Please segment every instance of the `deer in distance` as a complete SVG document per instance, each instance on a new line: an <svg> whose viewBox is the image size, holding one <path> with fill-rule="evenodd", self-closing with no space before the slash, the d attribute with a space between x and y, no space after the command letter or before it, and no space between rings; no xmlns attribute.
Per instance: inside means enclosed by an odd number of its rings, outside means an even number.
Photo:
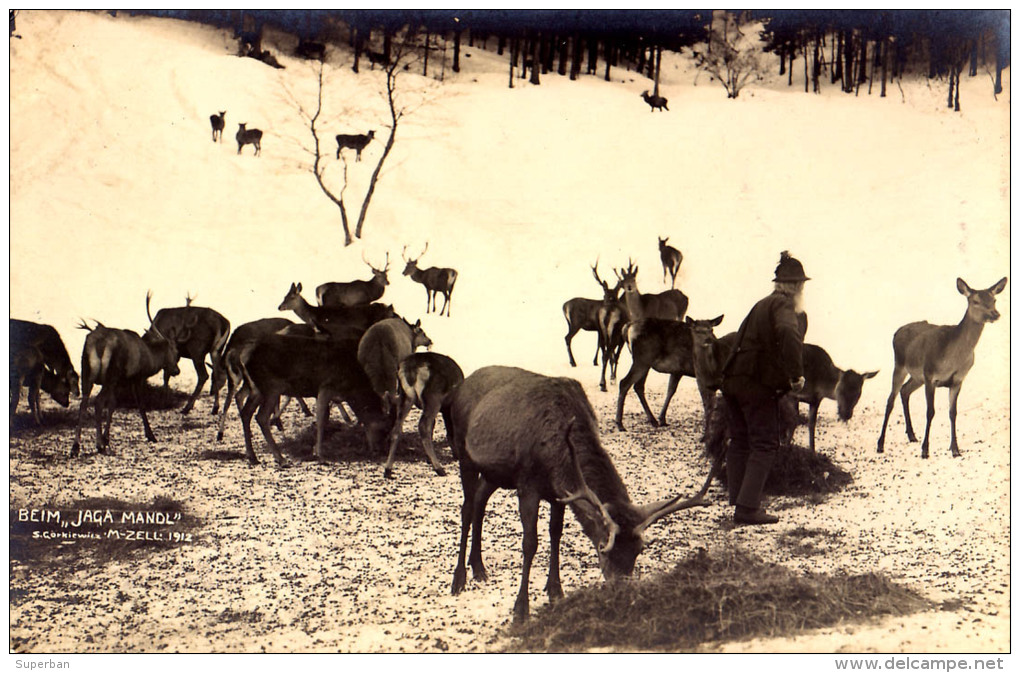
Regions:
<svg viewBox="0 0 1020 673"><path fill-rule="evenodd" d="M436 311L436 295L441 293L444 298L444 307L438 311L441 317L445 311L449 318L452 292L459 273L451 268L445 268L433 267L423 270L418 267L417 262L427 251L428 247L427 241L425 247L417 258L409 259L406 255L406 245L401 253L406 264L403 272L403 276L410 276L413 281L421 284L425 287L427 295L427 313Z"/></svg>
<svg viewBox="0 0 1020 673"><path fill-rule="evenodd" d="M678 321L682 320L687 310L689 301L688 297L678 290L673 289L657 294L643 294L638 291L636 279L639 268L629 261L626 269L615 270L623 290L623 297L631 322L644 318L657 318Z"/></svg>
<svg viewBox="0 0 1020 673"><path fill-rule="evenodd" d="M669 237L664 238L658 238L658 244L663 270L663 283L665 283L668 274L671 280L671 289L675 288L676 277L683 259L682 253L677 249L667 244Z"/></svg>
<svg viewBox="0 0 1020 673"><path fill-rule="evenodd" d="M668 99L658 95L650 95L646 89L641 95L643 99L650 107L650 111L653 112L656 110L669 110L667 103L668 103Z"/></svg>
<svg viewBox="0 0 1020 673"><path fill-rule="evenodd" d="M957 290L968 300L963 320L956 326L933 325L925 321L909 323L896 331L893 338L894 362L891 391L888 397L880 436L877 447L879 453L883 453L887 424L895 403L896 393L900 394L908 440L916 443L909 410L909 396L924 385L927 408L925 433L921 448L921 458L929 458L929 437L931 424L934 417L934 397L936 387L949 388L949 414L951 429L950 449L953 457L960 457L956 433L957 403L962 384L974 363L974 352L986 323L996 322L1001 317L996 308L996 298L1005 288L1008 279L1004 277L986 290L973 290L962 278L957 278Z"/></svg>
<svg viewBox="0 0 1020 673"><path fill-rule="evenodd" d="M473 373L454 391L442 410L455 456L459 459L464 497L461 512L461 537L451 593L458 594L465 588L468 563L477 582L489 579L481 554L482 525L487 503L495 489L516 489L523 532L523 559L521 583L514 607L514 622L524 621L529 615L529 577L538 542L537 522L540 500L550 503L550 561L546 590L552 603L563 596L559 573L559 552L566 506L570 506L585 535L593 542L605 578L632 575L636 559L644 547L643 532L655 522L676 511L709 504L703 500L718 465L718 460L700 492L686 501L677 496L643 506L633 503L607 452L600 444L597 419L580 384L573 379L548 377L513 367L486 367ZM472 528L474 532L469 558L466 543Z"/></svg>
<svg viewBox="0 0 1020 673"><path fill-rule="evenodd" d="M151 325L142 337L129 330L108 328L98 322L94 328L89 328L83 320L79 327L88 331L82 354L82 385L79 415L71 457L79 456L82 425L93 386L98 385L102 387L95 400L96 446L98 453L105 454L109 447L109 434L116 403L117 386L126 385L132 389L142 419L146 440L155 442L156 438L148 421L141 390L146 379L162 369L174 376L179 374L177 349L172 335L162 335L151 316L150 307L151 291L146 295L146 313ZM104 419L107 423L104 431L101 426Z"/></svg>
<svg viewBox="0 0 1020 673"><path fill-rule="evenodd" d="M380 299L385 292L385 288L389 283L387 275L389 267L389 260L387 252L384 267L380 269L373 266L362 253L362 259L372 272L372 277L369 281L358 280L347 282L330 282L319 285L316 289L316 297L320 306L327 307L349 307L372 303Z"/></svg>
<svg viewBox="0 0 1020 673"><path fill-rule="evenodd" d="M185 415L191 411L209 376L206 368L205 357L210 355L213 371L217 370L224 349L230 336L230 321L212 308L192 306L193 297L189 294L186 298L186 306L160 309L154 319L155 326L161 334L168 335L174 341L178 356L192 360L198 380L195 389L180 412ZM219 390L213 385L210 394L215 398L212 414L217 415L219 408ZM171 375L168 370L164 370L164 393L168 394Z"/></svg>
<svg viewBox="0 0 1020 673"><path fill-rule="evenodd" d="M51 370L59 377L65 380L71 395L75 396L79 395L79 375L74 368L65 345L55 328L50 325L10 318L9 323L10 349L14 350L33 347L38 349L43 358L43 364L45 368Z"/></svg>
<svg viewBox="0 0 1020 673"><path fill-rule="evenodd" d="M337 152L337 159L341 159L341 153L343 149L354 149L356 152L356 162L360 162L361 158L361 153L374 137L374 130L370 130L367 134L358 134L352 135L340 134L335 137L338 145Z"/></svg>
<svg viewBox="0 0 1020 673"><path fill-rule="evenodd" d="M398 385L396 393L397 399L397 409L396 420L391 432L389 453L384 470L384 478L393 478L392 470L403 424L412 406L422 410L418 426L419 434L424 449L437 476L445 476L445 471L439 464L432 441L436 416L447 398L464 379L463 371L451 357L433 352L422 352L409 355L400 362L397 372Z"/></svg>
<svg viewBox="0 0 1020 673"><path fill-rule="evenodd" d="M222 133L225 127L225 117L226 111L221 111L218 113L210 116L210 120L212 129L212 142L222 141Z"/></svg>
<svg viewBox="0 0 1020 673"><path fill-rule="evenodd" d="M40 402L40 390L47 392L57 403L66 408L69 404L70 387L66 378L60 376L45 366L45 359L40 349L34 346L19 346L12 344L9 352L10 366L9 372L10 382L10 407L9 422L13 425L14 416L20 401L21 388L26 385L29 389L28 400L29 409L35 425L40 426L42 422Z"/></svg>
<svg viewBox="0 0 1020 673"><path fill-rule="evenodd" d="M235 136L238 144L238 154L241 154L243 146L247 144L253 145L255 156L259 156L261 152L261 139L263 134L261 130L257 129L246 129L246 123L240 123L239 128Z"/></svg>
<svg viewBox="0 0 1020 673"><path fill-rule="evenodd" d="M390 427L389 419L357 357L357 342L353 340L336 340L275 334L258 339L246 360L243 371L250 392L241 411L247 457L252 466L259 463L252 444L251 420L254 416L279 467L289 466L273 438L270 426L271 418L283 395L299 397L316 397L316 436L314 454L318 462L325 462L323 438L332 399L340 398L349 403L364 426L369 447L374 450L381 446Z"/></svg>

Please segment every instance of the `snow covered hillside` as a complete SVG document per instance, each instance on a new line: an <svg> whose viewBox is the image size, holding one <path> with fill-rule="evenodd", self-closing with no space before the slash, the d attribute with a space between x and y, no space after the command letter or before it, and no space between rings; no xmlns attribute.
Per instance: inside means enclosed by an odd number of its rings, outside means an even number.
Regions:
<svg viewBox="0 0 1020 673"><path fill-rule="evenodd" d="M802 259L808 274L809 341L825 346L839 366L883 371L864 391L865 404L884 404L892 365L891 334L910 320L958 323L966 307L954 280L984 289L1009 273L1009 91L994 100L987 77L964 78L961 114L945 109L943 85L904 81L904 95L848 97L833 86L813 96L774 77L728 101L722 88L692 68L687 54L672 56L661 85L671 111L652 114L639 95L651 82L619 68L611 84L590 76L576 82L551 74L536 88L518 79L513 90L506 87L506 61L492 52L468 48L457 76L447 68L445 83L402 73L401 90L429 101L404 119L369 212L364 239L345 249L337 209L321 193L310 171L310 132L298 109L315 107L315 66L281 55L284 71L233 55L234 43L224 31L171 20L90 13L25 11L10 46L10 316L54 324L77 361L85 333L74 328L81 317L142 330L146 289L154 291L153 309L182 304L187 291L238 323L274 315L291 281L302 281L309 301L319 282L370 277L361 255L378 265L389 252L391 284L383 298L409 319L421 317L438 351L455 356L466 372L496 362L592 380L593 334L575 338L576 371L567 366L561 303L574 296L600 297L588 266L598 258L604 279L631 257L640 267L639 284L645 292L664 289L655 236L667 236L685 255L678 285L691 297L689 315L700 318L727 315L719 333L736 329L751 304L766 293L781 249ZM338 51L326 67L325 135L388 131L379 71L354 75ZM1007 411L1011 283L998 300L1003 320L986 328L962 397L961 412L990 398ZM419 253L428 241L423 264L458 268L451 319L425 315L424 289L402 276L401 250ZM383 147L377 139L350 168L352 213ZM263 130L262 156L237 155L233 137L239 121ZM209 114L227 109L224 143L210 142ZM333 176L341 169L326 145Z"/></svg>

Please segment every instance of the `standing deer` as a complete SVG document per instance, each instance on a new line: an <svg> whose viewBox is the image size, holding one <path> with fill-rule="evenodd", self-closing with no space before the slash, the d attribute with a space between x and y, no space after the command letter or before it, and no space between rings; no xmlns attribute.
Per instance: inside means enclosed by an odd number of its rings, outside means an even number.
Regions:
<svg viewBox="0 0 1020 673"><path fill-rule="evenodd" d="M385 287L389 284L387 274L389 267L388 252L386 256L385 266L381 269L376 268L364 257L364 252L361 257L373 274L373 278L367 281L359 280L348 282L331 282L322 284L316 288L316 295L319 305L325 307L348 307L366 304L379 300L384 293Z"/></svg>
<svg viewBox="0 0 1020 673"><path fill-rule="evenodd" d="M836 400L838 417L843 422L849 421L860 398L864 381L877 375L877 371L858 373L852 369L842 370L835 366L829 354L819 346L811 344L803 344L803 368L805 384L802 390L795 394L796 400L809 404L809 446L811 451L815 452L815 431L819 406L823 399Z"/></svg>
<svg viewBox="0 0 1020 673"><path fill-rule="evenodd" d="M155 316L154 323L160 333L167 335L174 341L178 356L192 360L198 380L195 388L181 412L184 416L191 411L205 384L209 377L206 367L205 359L207 355L211 358L213 372L217 370L224 349L230 336L230 321L212 308L191 306L192 298L189 294L186 306L160 309ZM210 394L215 398L212 413L217 414L219 406L219 390L213 385ZM164 369L164 391L168 393L171 373Z"/></svg>
<svg viewBox="0 0 1020 673"><path fill-rule="evenodd" d="M259 157L261 150L261 145L262 131L258 129L246 129L246 123L240 123L239 128L235 136L238 144L238 154L241 154L243 146L247 144L252 144L254 148L254 155Z"/></svg>
<svg viewBox="0 0 1020 673"><path fill-rule="evenodd" d="M413 353L402 360L398 368L397 409L396 421L391 432L389 453L384 470L384 477L393 478L392 469L403 423L413 405L422 410L418 426L419 434L424 449L437 476L445 476L445 472L438 462L432 440L436 415L448 397L464 379L462 370L453 359L438 352Z"/></svg>
<svg viewBox="0 0 1020 673"><path fill-rule="evenodd" d="M420 320L412 325L401 318L391 318L375 324L368 329L358 343L357 356L359 362L370 380L373 389L383 402L383 408L388 414L396 398L398 383L397 375L399 364L419 347L429 347L433 344L421 327Z"/></svg>
<svg viewBox="0 0 1020 673"><path fill-rule="evenodd" d="M10 346L11 350L37 348L42 356L44 367L52 371L59 377L64 379L71 394L75 396L79 395L79 375L74 368L66 348L55 328L50 325L10 318L9 322Z"/></svg>
<svg viewBox="0 0 1020 673"><path fill-rule="evenodd" d="M643 318L657 318L678 321L682 320L688 307L688 297L678 290L673 289L657 294L641 294L637 287L636 278L639 268L629 261L627 269L615 270L624 293L624 299L631 321L635 321Z"/></svg>
<svg viewBox="0 0 1020 673"><path fill-rule="evenodd" d="M700 441L706 441L708 435L711 416L716 404L716 397L722 386L722 369L737 340L737 333L733 332L719 338L714 336L714 328L721 324L724 315L708 320L693 320L688 316L684 321L691 330L692 340L692 352L695 375L704 410L704 431Z"/></svg>
<svg viewBox="0 0 1020 673"><path fill-rule="evenodd" d="M1003 278L986 290L972 290L962 278L957 278L957 290L968 299L967 309L961 322L955 326L937 326L924 321L907 324L896 331L893 338L894 362L891 391L888 398L881 432L878 442L878 452L883 453L886 428L898 391L902 402L908 441L916 442L909 411L909 396L923 385L927 404L926 426L921 455L925 459L929 457L929 434L934 412L934 395L936 387L949 387L949 415L951 427L951 452L954 457L960 457L956 433L957 400L964 380L974 363L974 351L986 323L996 322L1001 314L995 309L996 297L1006 287L1007 277Z"/></svg>
<svg viewBox="0 0 1020 673"><path fill-rule="evenodd" d="M388 318L398 317L391 305L384 305L377 303L349 307L337 306L313 306L301 296L302 283L293 283L278 308L280 311L291 310L308 325L312 327L318 332L336 339L360 338L371 325Z"/></svg>
<svg viewBox="0 0 1020 673"><path fill-rule="evenodd" d="M529 616L529 577L538 542L537 520L541 500L550 502L550 565L546 590L552 602L563 596L559 573L559 548L565 509L569 505L587 537L593 542L604 577L629 576L644 545L643 532L652 524L675 511L708 504L703 499L715 470L697 495L685 501L678 496L644 506L632 504L625 486L600 442L596 418L580 384L573 379L548 377L511 367L485 367L466 378L443 407L444 420L451 435L454 454L459 458L464 498L461 513L461 538L451 593L459 594L466 585L466 559L477 581L488 579L481 552L482 524L489 496L498 488L517 489L523 533L523 561L521 582L514 608L514 621L522 621ZM465 558L468 536L473 527L474 533L469 560Z"/></svg>
<svg viewBox="0 0 1020 673"><path fill-rule="evenodd" d="M650 107L650 111L653 112L656 110L664 110L668 111L668 99L658 95L650 94L646 89L641 95L643 99Z"/></svg>
<svg viewBox="0 0 1020 673"><path fill-rule="evenodd" d="M279 467L288 465L272 436L269 422L283 395L302 397L316 396L316 426L315 457L322 463L325 459L322 442L332 399L341 398L351 406L364 426L369 447L376 450L384 441L390 423L366 374L358 362L356 342L273 334L264 337L256 342L244 366L244 373L250 392L241 411L247 457L252 466L259 463L252 444L251 419L254 415Z"/></svg>
<svg viewBox="0 0 1020 673"><path fill-rule="evenodd" d="M9 352L10 360L10 416L9 421L13 423L15 412L20 401L20 393L23 386L29 386L28 402L31 415L37 427L42 424L40 401L40 390L47 392L57 403L66 408L69 404L70 387L66 378L60 376L45 366L45 359L40 349L34 346L20 347L12 344Z"/></svg>
<svg viewBox="0 0 1020 673"><path fill-rule="evenodd" d="M667 274L671 277L671 289L675 288L676 277L683 259L682 253L677 249L667 244L669 237L664 238L658 238L658 244L663 270L663 284L666 280Z"/></svg>
<svg viewBox="0 0 1020 673"><path fill-rule="evenodd" d="M146 295L146 313L151 326L142 337L129 330L108 328L99 323L91 330L83 321L79 327L90 331L85 340L82 357L82 393L77 427L70 457L79 455L82 424L93 385L102 386L102 390L97 394L95 404L96 432L96 448L99 453L105 454L109 446L109 434L116 403L116 392L119 386L126 385L132 389L142 419L146 440L155 442L156 438L147 419L141 388L146 379L162 369L173 375L179 374L177 349L171 335L162 335L151 316L150 307L151 291ZM105 416L105 431L101 426Z"/></svg>
<svg viewBox="0 0 1020 673"><path fill-rule="evenodd" d="M620 353L624 344L624 330L629 321L628 311L618 297L621 283L612 288L598 276L597 264L592 267L594 277L603 289L604 296L596 312L596 320L602 357L602 369L600 383L600 390L606 392L606 369L609 364L612 382L616 382L617 367Z"/></svg>
<svg viewBox="0 0 1020 673"><path fill-rule="evenodd" d="M374 137L374 130L370 130L367 134L353 134L355 135L340 134L335 137L338 145L337 154L337 159L341 159L341 151L344 149L354 149L356 152L356 162L360 161L362 152Z"/></svg>
<svg viewBox="0 0 1020 673"><path fill-rule="evenodd" d="M631 322L628 331L628 340L632 356L632 368L620 382L617 407L616 424L621 431L625 429L622 420L626 396L632 385L650 423L654 426L665 426L668 407L682 376L697 377L694 366L693 339L690 326L677 320L648 318ZM651 411L644 394L645 383L648 373L652 370L669 374L669 381L661 412L657 422Z"/></svg>
<svg viewBox="0 0 1020 673"><path fill-rule="evenodd" d="M572 339L580 331L587 331L596 332L598 336L598 342L593 361L593 365L598 365L598 357L603 348L602 337L599 327L598 312L604 301L577 297L569 300L563 304L563 313L568 325L568 331L564 339L567 347L570 366L577 367L571 348ZM602 283L597 274L597 267L598 261L591 268L601 286ZM617 284L617 290L621 286Z"/></svg>
<svg viewBox="0 0 1020 673"><path fill-rule="evenodd" d="M418 259L424 255L428 248L428 241L423 250L416 259L408 259L406 255L406 245L401 255L406 263L403 275L410 276L412 280L421 284L425 287L427 295L427 313L435 311L437 293L444 295L444 307L438 312L441 317L444 311L449 318L450 312L451 295L459 273L451 268L445 268L431 267L422 271L417 265Z"/></svg>
<svg viewBox="0 0 1020 673"><path fill-rule="evenodd" d="M222 133L225 127L225 117L226 111L222 111L217 114L210 115L210 119L212 130L212 138L213 142L222 141Z"/></svg>

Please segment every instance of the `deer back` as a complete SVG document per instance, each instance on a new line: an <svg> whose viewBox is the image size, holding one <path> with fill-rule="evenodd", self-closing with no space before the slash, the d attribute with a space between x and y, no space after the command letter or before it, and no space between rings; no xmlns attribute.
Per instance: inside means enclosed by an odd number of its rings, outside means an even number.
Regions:
<svg viewBox="0 0 1020 673"><path fill-rule="evenodd" d="M602 301L578 297L571 299L564 303L563 308L563 313L569 325L588 331L597 331L598 327L598 312L602 305Z"/></svg>
<svg viewBox="0 0 1020 673"><path fill-rule="evenodd" d="M424 408L426 398L436 395L442 403L464 380L463 371L453 359L445 355L433 352L423 352L413 353L402 360L398 368L398 381L404 395L419 408Z"/></svg>
<svg viewBox="0 0 1020 673"><path fill-rule="evenodd" d="M357 357L369 378L376 393L381 396L385 394L395 392L397 381L397 370L401 361L412 353L414 349L413 343L414 337L412 328L399 318L391 318L379 322L371 326L360 339L357 352Z"/></svg>
<svg viewBox="0 0 1020 673"><path fill-rule="evenodd" d="M153 321L160 333L176 343L179 356L191 359L200 359L212 352L222 350L230 334L230 321L212 308L189 306L159 309Z"/></svg>
<svg viewBox="0 0 1020 673"><path fill-rule="evenodd" d="M143 380L164 369L172 375L180 374L177 364L177 351L173 342L169 341L150 331L141 337L133 331L97 326L86 338L83 351L82 374L88 381L102 385L123 381Z"/></svg>
<svg viewBox="0 0 1020 673"><path fill-rule="evenodd" d="M381 298L385 291L385 287L388 283L386 276L377 274L369 281L359 280L348 282L334 282L326 283L317 287L316 294L320 306L327 307L350 307L372 303Z"/></svg>
<svg viewBox="0 0 1020 673"><path fill-rule="evenodd" d="M71 390L76 396L79 391L79 375L75 370L65 346L58 332L50 325L10 318L10 346L34 347L38 349L44 360L45 365L67 380Z"/></svg>
<svg viewBox="0 0 1020 673"><path fill-rule="evenodd" d="M653 318L647 318L631 322L628 332L628 336L633 360L649 366L657 371L681 374L696 377L694 361L694 342L690 326L678 321Z"/></svg>

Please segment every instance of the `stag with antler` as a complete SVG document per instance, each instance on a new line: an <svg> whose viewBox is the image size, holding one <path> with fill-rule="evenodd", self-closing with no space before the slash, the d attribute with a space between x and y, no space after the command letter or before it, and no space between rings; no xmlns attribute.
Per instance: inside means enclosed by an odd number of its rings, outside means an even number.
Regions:
<svg viewBox="0 0 1020 673"><path fill-rule="evenodd" d="M597 262L592 268L594 277L603 290L604 296L596 311L596 322L599 339L599 344L602 355L602 369L600 383L600 390L606 392L606 369L608 363L612 381L616 382L618 360L624 344L624 329L629 321L629 316L626 306L619 300L619 292L622 285L619 281L613 288L598 276Z"/></svg>
<svg viewBox="0 0 1020 673"><path fill-rule="evenodd" d="M117 401L115 395L119 387L128 386L132 389L142 419L146 440L155 442L156 438L147 419L141 388L147 378L162 369L172 376L179 374L177 363L178 355L173 334L163 334L152 317L149 306L151 298L151 291L146 296L146 313L151 326L142 337L129 330L108 328L97 321L95 328L89 328L83 320L79 327L89 331L82 354L81 397L78 422L71 457L79 455L82 424L93 386L103 386L95 399L96 446L98 453L106 453L109 446L109 432ZM101 426L105 417L106 423L105 431Z"/></svg>
<svg viewBox="0 0 1020 673"><path fill-rule="evenodd" d="M644 318L656 318L670 320L682 320L687 310L689 301L687 296L679 290L672 289L658 294L641 294L637 287L636 277L639 269L632 261L628 260L628 268L615 270L624 293L623 297L631 322Z"/></svg>
<svg viewBox="0 0 1020 673"><path fill-rule="evenodd" d="M174 341L178 356L192 360L197 376L197 385L180 413L187 414L191 411L205 384L209 377L206 367L205 357L210 356L213 371L221 366L220 361L230 333L230 322L223 315L210 308L191 305L196 298L187 293L185 307L164 308L159 310L154 319L154 324L160 333L168 335ZM211 414L216 415L219 410L219 391L214 385L209 393L215 398ZM164 394L168 393L171 374L164 369Z"/></svg>
<svg viewBox="0 0 1020 673"><path fill-rule="evenodd" d="M471 565L475 580L488 579L481 553L482 522L489 497L498 488L517 489L523 533L523 563L521 583L514 609L515 622L529 617L529 577L538 542L537 523L539 504L542 499L550 503L550 569L546 588L551 602L563 596L559 575L559 548L565 509L569 505L589 539L594 543L605 578L631 574L644 543L642 534L652 524L675 511L708 504L703 500L719 463L718 459L700 492L685 501L678 496L644 506L632 504L625 486L600 441L597 420L580 384L573 379L548 377L511 367L485 367L465 379L443 406L444 419L451 435L454 455L459 458L464 495L459 553L452 588L453 595L462 592L466 583L466 561ZM466 559L467 539L474 527L470 558Z"/></svg>
<svg viewBox="0 0 1020 673"><path fill-rule="evenodd" d="M428 247L427 241L425 247L417 258L411 259L406 256L406 245L401 253L406 265L402 275L410 276L412 280L423 285L427 294L427 313L435 311L436 307L436 295L441 293L444 298L444 307L439 312L440 317L445 312L449 318L452 292L459 273L455 269L447 268L432 267L423 270L418 267L417 262L427 251Z"/></svg>
<svg viewBox="0 0 1020 673"><path fill-rule="evenodd" d="M323 307L350 307L369 304L380 299L389 283L387 275L389 267L389 257L387 252L383 268L376 268L365 257L362 252L362 260L371 270L373 276L369 281L358 280L347 282L328 282L316 287L316 295L319 305Z"/></svg>

